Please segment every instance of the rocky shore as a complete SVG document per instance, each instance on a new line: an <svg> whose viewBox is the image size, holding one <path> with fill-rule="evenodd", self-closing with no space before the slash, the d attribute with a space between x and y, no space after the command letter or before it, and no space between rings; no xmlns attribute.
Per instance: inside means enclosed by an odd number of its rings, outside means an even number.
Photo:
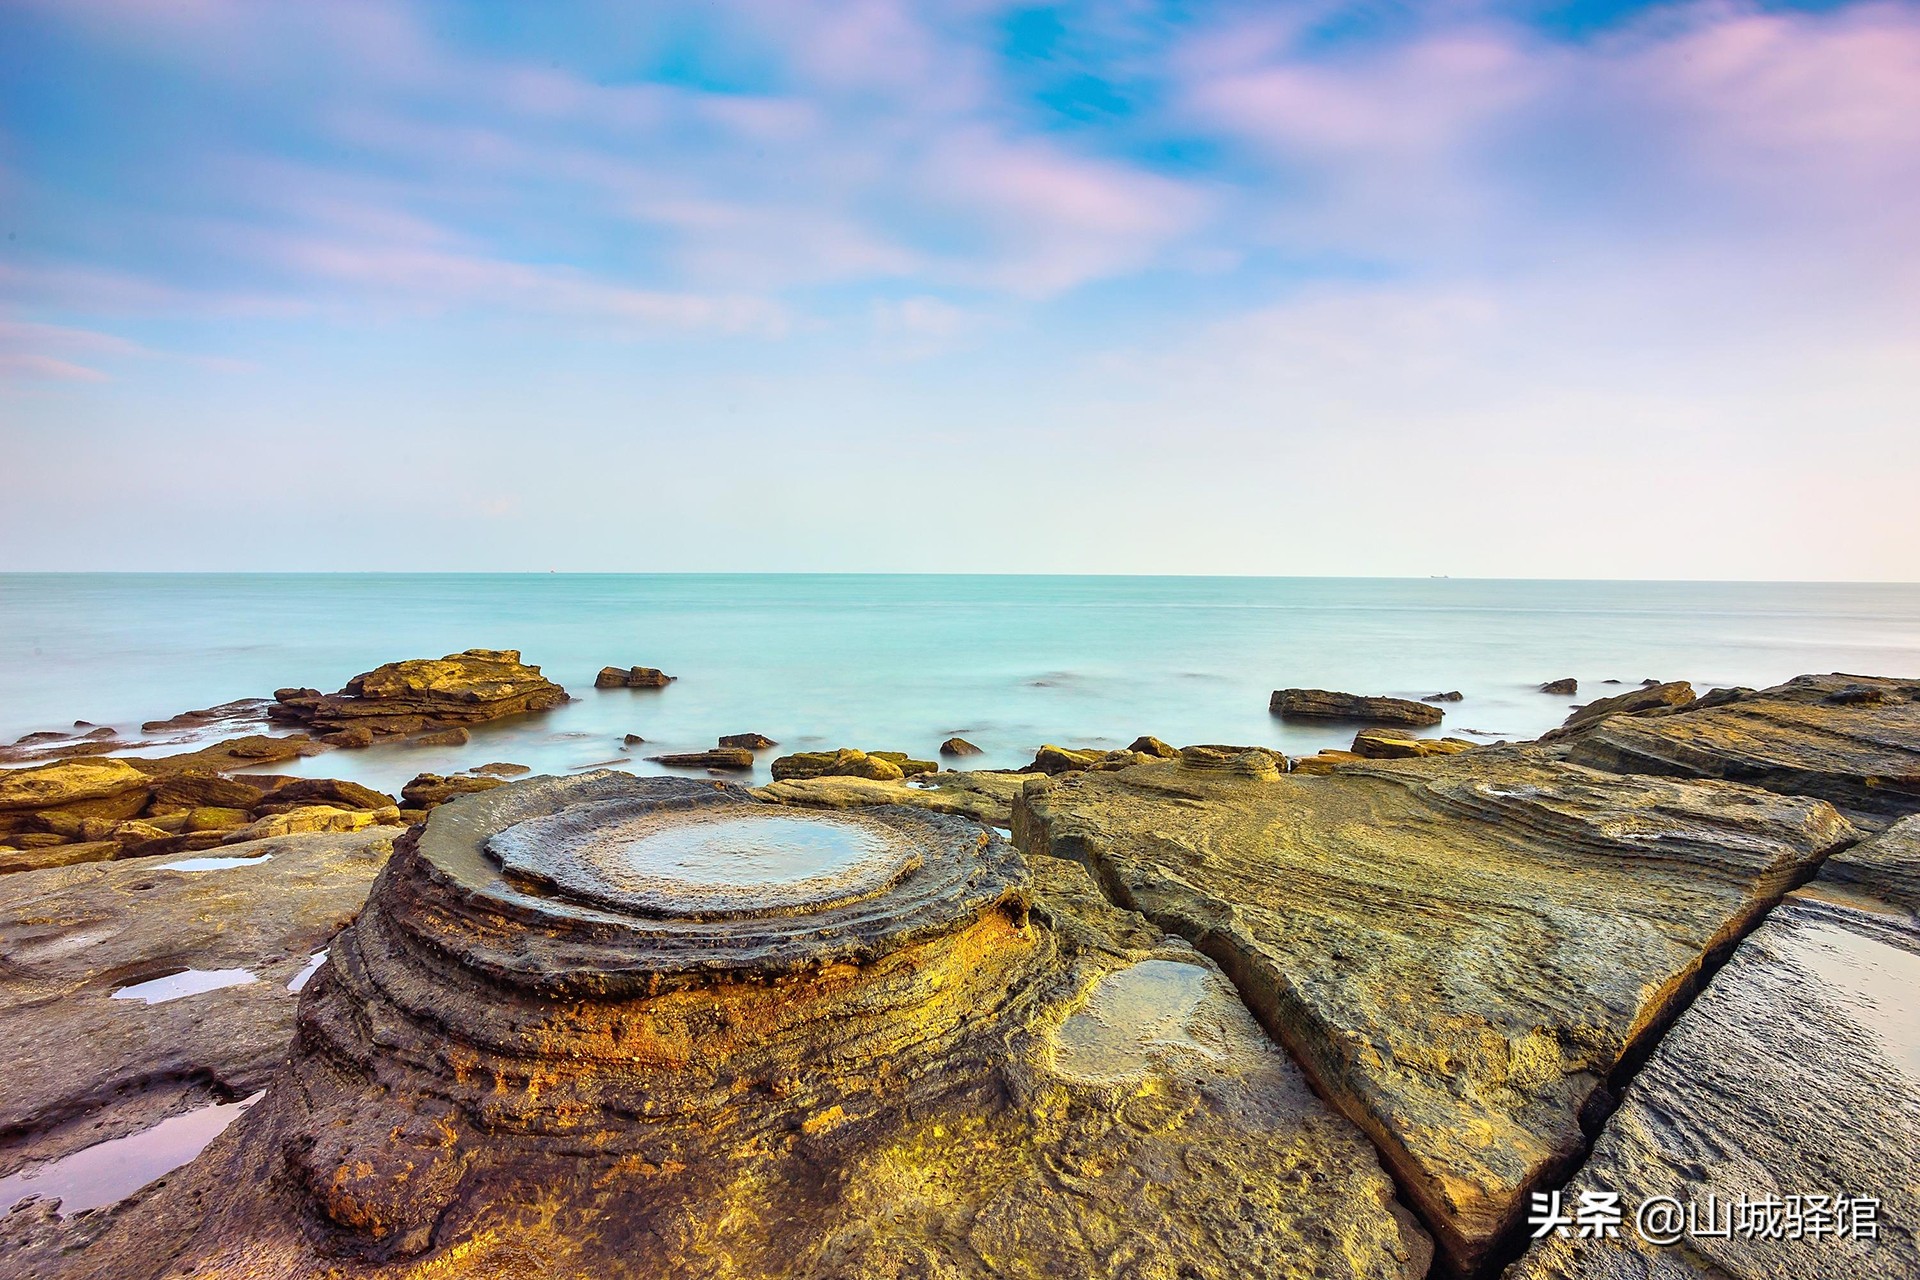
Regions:
<svg viewBox="0 0 1920 1280"><path fill-rule="evenodd" d="M512 766L416 777L394 796L344 781L233 772L262 761L535 713L568 697L512 651L473 650L369 671L333 695L282 689L270 714L297 729L141 760L86 746L0 775L0 1178L16 1176L214 1103L259 1098L189 1165L77 1213L43 1197L0 1212L0 1274L12 1276L983 1276L1675 1277L1920 1277L1920 887L1920 680L1811 675L1758 692L1654 682L1580 707L1541 741L1484 746L1430 732L1447 714L1435 703L1292 688L1274 693L1275 715L1359 722L1350 748L1294 761L1265 746L1136 741L1121 750L1043 743L1020 769L957 771L909 752L855 746L774 756L769 786L593 773L509 782ZM1875 1201L1875 1237L1648 1239L1632 1218L1640 1202L1841 1194ZM1611 1195L1626 1208L1616 1232L1535 1231L1538 1197L1574 1206ZM667 764L716 774L753 767L772 739L733 733ZM223 983L150 1005L122 993L188 974ZM608 668L606 688L660 688L641 668Z"/></svg>

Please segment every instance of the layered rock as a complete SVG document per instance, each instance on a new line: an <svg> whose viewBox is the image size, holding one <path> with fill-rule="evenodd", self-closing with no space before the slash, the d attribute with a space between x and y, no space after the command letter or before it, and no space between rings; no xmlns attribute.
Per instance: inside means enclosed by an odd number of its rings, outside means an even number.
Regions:
<svg viewBox="0 0 1920 1280"><path fill-rule="evenodd" d="M639 666L624 669L608 665L596 675L595 688L665 688L674 678L655 668Z"/></svg>
<svg viewBox="0 0 1920 1280"><path fill-rule="evenodd" d="M1102 902L1081 870L1046 858L1031 868L1005 843L962 820L897 808L804 817L717 784L599 775L519 784L450 802L407 838L303 999L288 1073L196 1163L82 1254L81 1274L728 1276L839 1278L1297 1274L1417 1278L1429 1255L1360 1135L1317 1100L1204 959Z"/></svg>
<svg viewBox="0 0 1920 1280"><path fill-rule="evenodd" d="M1774 688L1655 719L1614 718L1590 728L1570 746L1570 758L1595 767L1626 772L1729 779L1785 793L1821 797L1852 813L1879 822L1920 811L1920 681L1837 675L1802 676Z"/></svg>
<svg viewBox="0 0 1920 1280"><path fill-rule="evenodd" d="M1559 729L1545 735L1543 740L1550 740L1583 732L1615 717L1666 716L1695 702L1692 684L1683 681L1662 683L1650 682L1640 688L1585 704L1574 711Z"/></svg>
<svg viewBox="0 0 1920 1280"><path fill-rule="evenodd" d="M1005 828L1011 825L1013 803L1025 782L1025 775L999 772L940 772L917 777L913 783L833 776L779 781L754 790L755 797L781 804L832 809L855 809L887 804L901 804L954 815Z"/></svg>
<svg viewBox="0 0 1920 1280"><path fill-rule="evenodd" d="M1440 708L1425 702L1382 696L1367 696L1317 689L1293 688L1274 691L1270 700L1270 713L1287 718L1348 720L1421 726L1439 724L1445 715Z"/></svg>
<svg viewBox="0 0 1920 1280"><path fill-rule="evenodd" d="M753 732L736 734L722 735L718 740L717 745L722 748L743 749L750 751L758 751L770 749L779 745L776 741L763 734Z"/></svg>
<svg viewBox="0 0 1920 1280"><path fill-rule="evenodd" d="M1920 926L1920 818L1909 818L1877 838L1833 858L1811 884L1789 895L1745 941L1666 1036L1634 1079L1579 1174L1563 1192L1563 1205L1577 1205L1583 1196L1616 1195L1627 1214L1618 1235L1596 1238L1550 1233L1508 1272L1510 1280L1604 1280L1627 1275L1654 1275L1679 1280L1910 1280L1920 1276ZM1640 1207L1663 1196L1695 1216L1670 1233L1657 1220L1635 1223ZM1864 1233L1858 1201L1873 1200L1871 1235Z"/></svg>
<svg viewBox="0 0 1920 1280"><path fill-rule="evenodd" d="M387 664L353 678L339 692L330 695L307 689L278 690L267 716L276 721L299 724L323 735L358 730L380 737L442 730L560 706L569 699L563 688L542 676L538 667L521 663L519 651L472 649L437 660L411 660Z"/></svg>
<svg viewBox="0 0 1920 1280"><path fill-rule="evenodd" d="M1566 677L1546 682L1539 686L1539 691L1546 694L1558 696L1572 696L1578 694L1578 680L1572 677Z"/></svg>
<svg viewBox="0 0 1920 1280"><path fill-rule="evenodd" d="M1456 754L1473 748L1476 744L1459 738L1419 738L1389 729L1369 728L1357 732L1351 748L1352 754L1371 759L1397 759Z"/></svg>
<svg viewBox="0 0 1920 1280"><path fill-rule="evenodd" d="M792 780L823 777L854 777L885 781L899 781L906 776L901 766L884 757L884 753L869 753L853 748L844 748L833 751L813 752L799 752L776 758L770 767L774 781Z"/></svg>
<svg viewBox="0 0 1920 1280"><path fill-rule="evenodd" d="M1512 1236L1533 1189L1553 1184L1583 1152L1588 1124L1608 1109L1610 1077L1647 1044L1688 993L1697 974L1854 830L1828 805L1727 784L1615 777L1516 749L1489 749L1441 759L1342 765L1334 778L1292 774L1263 781L1174 762L1030 781L1015 808L1015 836L1025 849L1081 859L1114 896L1218 959L1262 1021L1293 1050L1321 1090L1371 1135L1432 1229L1453 1272L1470 1272Z"/></svg>
<svg viewBox="0 0 1920 1280"><path fill-rule="evenodd" d="M753 751L747 748L724 746L702 751L683 753L672 753L649 757L650 761L674 767L714 769L734 771L752 770L755 763Z"/></svg>

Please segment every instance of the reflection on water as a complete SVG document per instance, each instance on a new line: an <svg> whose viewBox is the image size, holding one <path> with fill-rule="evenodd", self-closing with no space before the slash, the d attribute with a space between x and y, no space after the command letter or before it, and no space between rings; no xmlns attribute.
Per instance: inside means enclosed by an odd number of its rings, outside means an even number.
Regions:
<svg viewBox="0 0 1920 1280"><path fill-rule="evenodd" d="M186 872L206 872L255 865L270 860L272 854L261 854L253 857L198 857L160 864L156 869Z"/></svg>
<svg viewBox="0 0 1920 1280"><path fill-rule="evenodd" d="M223 988L257 982L256 975L243 968L205 971L190 969L118 989L111 995L113 999L139 1000L151 1005Z"/></svg>
<svg viewBox="0 0 1920 1280"><path fill-rule="evenodd" d="M264 1094L258 1093L237 1102L211 1105L167 1119L143 1131L91 1146L59 1159L26 1169L0 1180L0 1214L30 1195L60 1200L63 1216L115 1203L164 1174L193 1160L215 1137Z"/></svg>
<svg viewBox="0 0 1920 1280"><path fill-rule="evenodd" d="M1194 963L1153 958L1101 978L1082 1009L1066 1020L1055 1038L1055 1068L1067 1077L1108 1084L1138 1077L1153 1064L1172 1056L1217 1060L1225 1056L1231 1043L1226 1028L1206 1013L1209 998L1227 995L1213 971Z"/></svg>
<svg viewBox="0 0 1920 1280"><path fill-rule="evenodd" d="M1920 1087L1920 956L1861 932L1823 923L1804 923L1790 932L1784 945L1794 960L1817 977L1825 994L1840 1003L1880 1040L1885 1062Z"/></svg>

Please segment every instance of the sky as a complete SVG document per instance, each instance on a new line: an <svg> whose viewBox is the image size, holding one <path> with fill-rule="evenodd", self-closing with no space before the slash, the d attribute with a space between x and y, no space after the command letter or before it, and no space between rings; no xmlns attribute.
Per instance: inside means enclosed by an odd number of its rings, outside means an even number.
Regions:
<svg viewBox="0 0 1920 1280"><path fill-rule="evenodd" d="M0 570L461 570L989 572L1920 580L1920 4L1436 0L1432 4L713 0L677 4L0 0Z"/></svg>

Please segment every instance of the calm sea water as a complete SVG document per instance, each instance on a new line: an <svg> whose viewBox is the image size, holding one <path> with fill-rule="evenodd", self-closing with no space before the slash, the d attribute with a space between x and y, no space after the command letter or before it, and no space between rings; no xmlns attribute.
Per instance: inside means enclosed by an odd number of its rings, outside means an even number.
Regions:
<svg viewBox="0 0 1920 1280"><path fill-rule="evenodd" d="M1042 742L1120 746L1144 732L1175 742L1255 743L1301 754L1351 741L1352 728L1284 725L1266 712L1273 688L1296 685L1405 696L1460 689L1440 733L1529 738L1561 721L1570 701L1536 692L1539 682L1575 675L1585 701L1649 677L1760 686L1813 670L1920 676L1920 585L1072 577L692 575L0 575L0 734L6 739L83 719L137 733L139 722L293 685L333 689L377 663L474 647L517 648L576 695L568 707L480 730L465 749L387 747L330 753L277 771L349 777L391 789L422 770L449 771L500 760L560 773L612 762L650 773L642 755L710 747L719 734L758 730L790 750L848 745L926 755L956 733L986 748L982 768L1023 763ZM666 690L594 690L592 675L606 664L659 666L680 678ZM637 750L620 745L629 732L648 740Z"/></svg>

